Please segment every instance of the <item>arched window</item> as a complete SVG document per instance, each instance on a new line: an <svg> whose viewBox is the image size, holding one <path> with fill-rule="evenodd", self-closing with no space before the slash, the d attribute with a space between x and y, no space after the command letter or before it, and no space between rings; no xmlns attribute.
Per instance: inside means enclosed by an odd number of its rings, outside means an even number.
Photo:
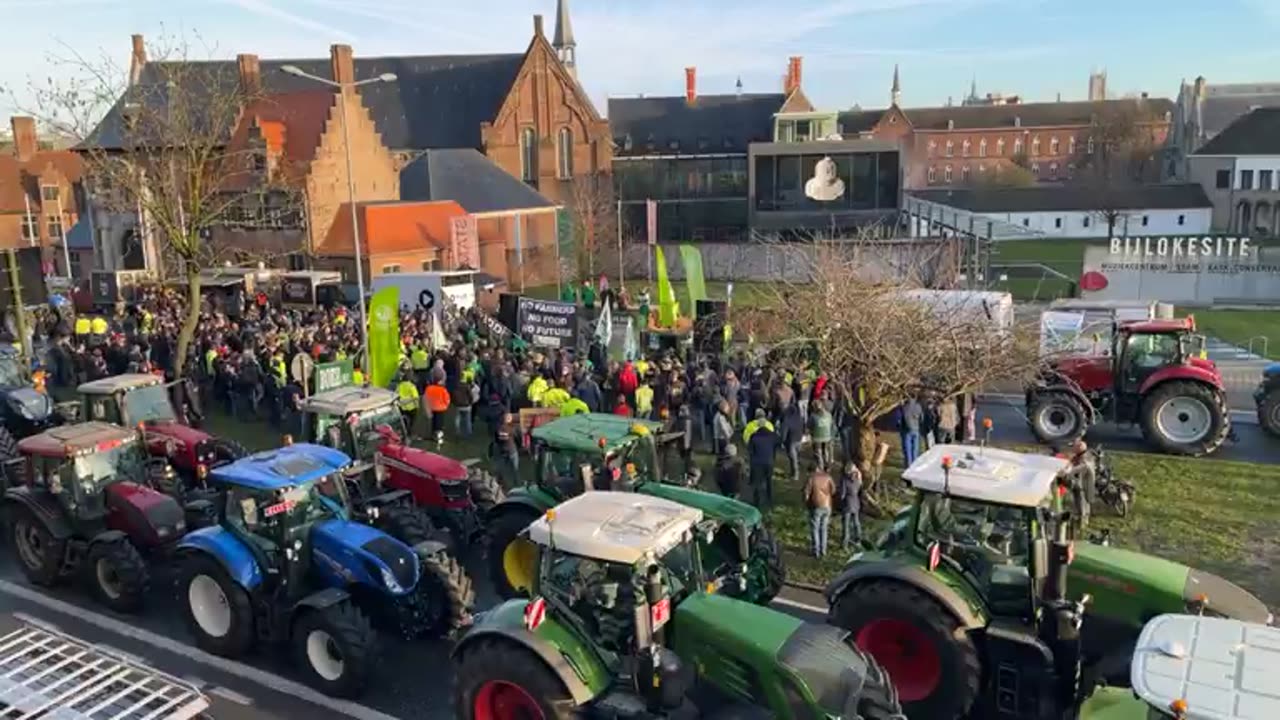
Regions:
<svg viewBox="0 0 1280 720"><path fill-rule="evenodd" d="M984 138L979 141L979 157L987 157L987 140Z"/></svg>
<svg viewBox="0 0 1280 720"><path fill-rule="evenodd" d="M946 157L952 157L954 152L954 142L949 139L946 143L946 148L945 153Z"/></svg>
<svg viewBox="0 0 1280 720"><path fill-rule="evenodd" d="M1003 156L1005 152L1005 139L1001 138L997 140L996 149L996 156Z"/></svg>
<svg viewBox="0 0 1280 720"><path fill-rule="evenodd" d="M557 165L558 177L562 179L568 179L573 177L573 142L572 131L566 127L560 129L558 135L558 163Z"/></svg>
<svg viewBox="0 0 1280 720"><path fill-rule="evenodd" d="M962 143L962 157L969 157L970 153L971 143L967 138Z"/></svg>
<svg viewBox="0 0 1280 720"><path fill-rule="evenodd" d="M521 177L524 182L535 182L537 175L537 143L535 131L530 126L521 130L520 146L521 156Z"/></svg>
<svg viewBox="0 0 1280 720"><path fill-rule="evenodd" d="M1060 143L1058 138L1055 136L1050 138L1050 154L1056 157L1059 153L1060 147Z"/></svg>
<svg viewBox="0 0 1280 720"><path fill-rule="evenodd" d="M1038 136L1032 138L1032 147L1031 154L1034 156L1039 156L1041 147L1040 140Z"/></svg>

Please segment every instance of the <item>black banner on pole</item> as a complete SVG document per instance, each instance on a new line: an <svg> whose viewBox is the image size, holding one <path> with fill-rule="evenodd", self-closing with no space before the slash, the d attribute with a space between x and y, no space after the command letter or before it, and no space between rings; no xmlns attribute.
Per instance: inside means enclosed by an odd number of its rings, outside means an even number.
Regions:
<svg viewBox="0 0 1280 720"><path fill-rule="evenodd" d="M532 345L556 349L573 349L577 347L578 333L578 307L573 303L540 300L522 297L519 299L518 318L518 330Z"/></svg>
<svg viewBox="0 0 1280 720"><path fill-rule="evenodd" d="M718 355L724 351L724 329L726 321L727 302L722 300L697 300L695 304L695 318L693 324L693 344L695 353Z"/></svg>

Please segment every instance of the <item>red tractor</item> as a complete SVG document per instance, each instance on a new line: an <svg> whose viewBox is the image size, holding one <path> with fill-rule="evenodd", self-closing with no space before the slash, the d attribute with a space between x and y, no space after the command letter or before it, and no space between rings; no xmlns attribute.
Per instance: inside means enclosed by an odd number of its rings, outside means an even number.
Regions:
<svg viewBox="0 0 1280 720"><path fill-rule="evenodd" d="M1146 440L1166 453L1201 457L1216 451L1232 432L1222 376L1213 362L1198 356L1194 319L1190 318L1119 323L1115 326L1110 354L1066 357L1054 360L1038 382L1026 392L1026 407L1032 431L1041 442L1061 448L1081 438L1093 423L1103 421L1139 425Z"/></svg>
<svg viewBox="0 0 1280 720"><path fill-rule="evenodd" d="M30 582L49 587L69 578L81 575L98 601L118 612L135 612L143 603L149 580L147 556L165 557L188 531L183 509L174 498L145 485L150 467L163 461L147 458L136 431L99 421L53 428L19 442L22 465L8 469L8 483L1 501L13 553Z"/></svg>
<svg viewBox="0 0 1280 720"><path fill-rule="evenodd" d="M203 431L183 424L175 411L167 387L159 376L148 374L123 374L84 383L76 389L81 399L80 419L113 423L132 429L142 425L145 432L147 450L154 457L166 457L186 488L200 485L198 475L202 466L207 469L245 456L247 452L243 446L232 440L216 438Z"/></svg>
<svg viewBox="0 0 1280 720"><path fill-rule="evenodd" d="M410 494L415 505L424 510L436 526L449 531L458 543L465 544L482 532L484 515L506 496L492 474L445 456L412 447L403 440L408 434L396 394L386 389L370 387L340 387L315 394L306 400L303 407L304 436L306 441L342 450L356 461L355 471L363 470L352 494L358 509L362 498L374 499L390 497L386 491L403 491Z"/></svg>

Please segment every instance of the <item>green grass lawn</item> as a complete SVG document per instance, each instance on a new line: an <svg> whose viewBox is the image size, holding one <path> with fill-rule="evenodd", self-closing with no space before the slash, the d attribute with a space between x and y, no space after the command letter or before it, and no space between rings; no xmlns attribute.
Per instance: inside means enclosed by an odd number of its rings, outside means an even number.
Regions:
<svg viewBox="0 0 1280 720"><path fill-rule="evenodd" d="M1194 315L1199 332L1242 347L1248 347L1250 339L1261 336L1267 338L1267 357L1280 360L1280 310L1222 310L1179 308L1179 315ZM1254 351L1261 353L1262 340L1255 340Z"/></svg>
<svg viewBox="0 0 1280 720"><path fill-rule="evenodd" d="M1038 274L1030 269L1011 269L1009 279L1003 283L997 280L991 289L1009 291L1017 300L1045 301L1072 296L1073 284L1082 273L1083 257L1086 247L1092 244L1101 244L1102 241L1075 239L1059 239L1010 240L998 242L994 246L992 255L993 275L1002 271L1001 265L1033 264L1045 265L1071 279L1065 280L1048 272Z"/></svg>

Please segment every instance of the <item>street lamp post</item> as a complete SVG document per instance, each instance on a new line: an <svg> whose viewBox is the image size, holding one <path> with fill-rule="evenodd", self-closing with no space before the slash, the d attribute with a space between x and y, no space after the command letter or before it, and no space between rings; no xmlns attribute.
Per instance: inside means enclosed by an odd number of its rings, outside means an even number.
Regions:
<svg viewBox="0 0 1280 720"><path fill-rule="evenodd" d="M347 106L344 94L340 99L340 122L343 134L351 224L353 237L360 318L360 332L362 351L361 367L367 376L369 367L368 323L363 272L363 265L359 223L357 210L352 157L347 116ZM295 65L287 65L280 69L286 73L311 80L343 91L381 82L394 82L398 77L392 73L385 73L376 77L350 83L341 83L304 72Z"/></svg>

